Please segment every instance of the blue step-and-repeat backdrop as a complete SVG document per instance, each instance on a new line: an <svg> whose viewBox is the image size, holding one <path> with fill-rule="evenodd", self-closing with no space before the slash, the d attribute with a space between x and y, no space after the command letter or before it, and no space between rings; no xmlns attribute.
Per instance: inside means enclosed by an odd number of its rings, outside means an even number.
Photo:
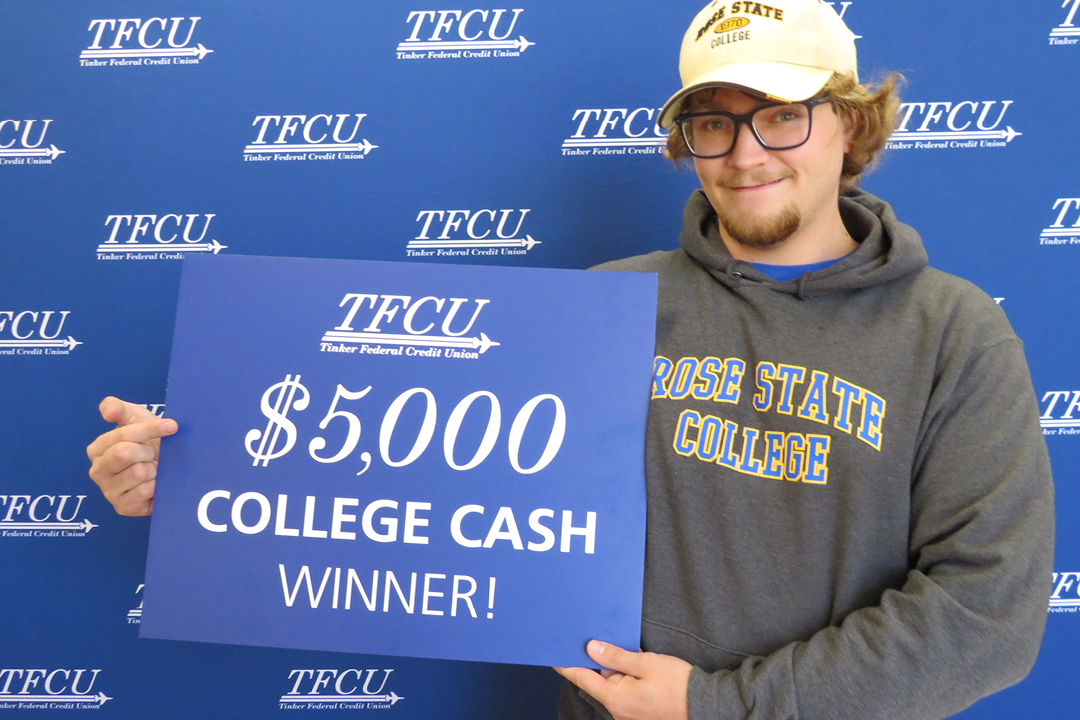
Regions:
<svg viewBox="0 0 1080 720"><path fill-rule="evenodd" d="M551 718L559 680L550 669L137 639L149 521L117 516L87 476L86 444L108 427L95 413L100 398L113 393L161 413L182 257L213 253L577 268L677 244L682 205L697 179L661 157L656 110L678 85L677 59L682 33L702 2L525 1L518 5L294 0L110 0L37 3L3 0L0 5L0 614L0 712L13 717L252 718L348 714L390 718ZM945 2L938 0L854 0L832 3L857 35L862 76L898 69L908 78L898 129L880 168L863 183L922 233L933 265L973 281L998 301L1025 342L1057 481L1058 530L1051 613L1040 658L1028 680L965 711L971 718L1073 718L1080 637L1080 292L1080 144L1077 139L1080 0ZM347 697L360 691L387 699L357 710ZM314 694L326 701L293 703L288 696Z"/></svg>

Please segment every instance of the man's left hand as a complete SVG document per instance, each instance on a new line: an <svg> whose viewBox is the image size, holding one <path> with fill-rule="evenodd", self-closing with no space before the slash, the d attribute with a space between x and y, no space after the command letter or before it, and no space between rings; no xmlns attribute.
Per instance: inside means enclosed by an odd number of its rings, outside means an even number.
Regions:
<svg viewBox="0 0 1080 720"><path fill-rule="evenodd" d="M618 720L688 720L687 687L692 666L679 658L647 652L631 652L593 639L588 643L587 652L596 663L607 669L600 673L584 668L554 668L563 676L601 703Z"/></svg>

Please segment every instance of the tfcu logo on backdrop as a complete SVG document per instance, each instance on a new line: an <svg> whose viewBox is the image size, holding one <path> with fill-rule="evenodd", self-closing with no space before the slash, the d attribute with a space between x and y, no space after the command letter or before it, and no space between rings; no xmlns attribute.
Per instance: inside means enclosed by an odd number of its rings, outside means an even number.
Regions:
<svg viewBox="0 0 1080 720"><path fill-rule="evenodd" d="M535 45L520 34L514 39L513 34L523 9L473 9L468 11L458 10L418 10L409 12L406 22L411 28L411 34L397 46L397 59L458 59L504 57L518 57L529 46Z"/></svg>
<svg viewBox="0 0 1080 720"><path fill-rule="evenodd" d="M92 528L99 527L84 517L80 518L81 504L87 495L28 495L10 494L0 496L0 537L84 537Z"/></svg>
<svg viewBox="0 0 1080 720"><path fill-rule="evenodd" d="M0 165L52 164L53 160L66 151L58 149L54 144L43 146L52 119L37 120L31 119L18 120L12 119L2 119L0 123Z"/></svg>
<svg viewBox="0 0 1080 720"><path fill-rule="evenodd" d="M196 65L209 53L214 52L200 44L191 45L195 34L196 26L201 17L152 17L146 19L132 18L92 19L88 29L92 36L92 42L80 54L80 66L87 67L161 65Z"/></svg>
<svg viewBox="0 0 1080 720"><path fill-rule="evenodd" d="M845 0L840 2L826 2L829 6L833 8L842 19L849 20L845 17L848 10L855 2L851 1Z"/></svg>
<svg viewBox="0 0 1080 720"><path fill-rule="evenodd" d="M3 668L0 672L0 709L98 709L111 698L100 691L92 693L101 669Z"/></svg>
<svg viewBox="0 0 1080 720"><path fill-rule="evenodd" d="M255 161L357 160L364 158L373 149L378 148L366 139L356 140L361 122L367 114L342 114L288 115L261 115L256 117L252 124L258 131L253 142L244 148L244 161Z"/></svg>
<svg viewBox="0 0 1080 720"><path fill-rule="evenodd" d="M1060 390L1046 392L1041 399L1042 412L1040 420L1044 435L1080 435L1080 390Z"/></svg>
<svg viewBox="0 0 1080 720"><path fill-rule="evenodd" d="M135 593L140 599L138 606L129 610L127 614L127 624L141 624L141 620L143 609L142 592L145 586L144 584L140 583L137 587Z"/></svg>
<svg viewBox="0 0 1080 720"><path fill-rule="evenodd" d="M65 338L60 337L68 317L71 311L54 311L9 310L0 312L0 355L68 355L73 348L83 343L74 339L70 335Z"/></svg>
<svg viewBox="0 0 1080 720"><path fill-rule="evenodd" d="M228 247L207 236L211 221L216 214L158 214L107 215L105 226L108 230L108 239L97 246L97 260L135 260L182 259L188 253L217 253Z"/></svg>
<svg viewBox="0 0 1080 720"><path fill-rule="evenodd" d="M1004 122L1007 112L1014 101L975 101L968 100L957 102L915 102L901 103L898 127L891 136L885 148L894 150L911 149L976 148L1005 147L1016 137L1022 135Z"/></svg>
<svg viewBox="0 0 1080 720"><path fill-rule="evenodd" d="M428 257L522 255L542 242L521 231L530 209L482 209L478 210L421 210L417 216L418 234L408 243L406 252L409 257Z"/></svg>
<svg viewBox="0 0 1080 720"><path fill-rule="evenodd" d="M1039 245L1080 245L1080 198L1058 198L1052 207L1055 212L1055 221L1041 231Z"/></svg>
<svg viewBox="0 0 1080 720"><path fill-rule="evenodd" d="M647 107L632 108L580 108L575 110L571 118L573 133L562 142L562 155L654 155L666 144L667 132L655 124L660 114L658 109Z"/></svg>
<svg viewBox="0 0 1080 720"><path fill-rule="evenodd" d="M1080 572L1062 572L1053 574L1053 589L1049 603L1050 612L1066 612L1075 613L1080 611Z"/></svg>
<svg viewBox="0 0 1080 720"><path fill-rule="evenodd" d="M851 26L852 22L852 18L848 16L848 11L855 3L850 0L846 0L839 2L825 2L836 11L840 18L844 20L846 25L850 28L854 34L855 30ZM855 34L854 39L863 39L862 35Z"/></svg>
<svg viewBox="0 0 1080 720"><path fill-rule="evenodd" d="M386 709L405 698L388 689L387 684L393 669L351 669L294 669L289 673L290 690L279 698L279 709Z"/></svg>
<svg viewBox="0 0 1080 720"><path fill-rule="evenodd" d="M490 348L499 345L482 332L468 336L489 299L443 298L427 296L415 300L410 296L347 293L338 306L347 309L341 324L326 332L322 338L319 351L329 352L436 358L476 359ZM473 303L475 307L468 316Z"/></svg>
<svg viewBox="0 0 1080 720"><path fill-rule="evenodd" d="M1067 13L1062 24L1052 29L1049 38L1049 45L1077 45L1080 41L1080 28L1075 25L1078 10L1080 10L1080 0L1063 0L1061 6Z"/></svg>

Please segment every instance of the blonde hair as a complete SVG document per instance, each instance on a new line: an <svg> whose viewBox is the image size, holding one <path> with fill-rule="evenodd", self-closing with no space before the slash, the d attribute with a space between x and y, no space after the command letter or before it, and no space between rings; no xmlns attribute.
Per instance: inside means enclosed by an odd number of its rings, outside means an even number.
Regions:
<svg viewBox="0 0 1080 720"><path fill-rule="evenodd" d="M880 154L896 126L900 102L898 89L905 79L899 73L888 73L877 86L860 85L851 75L834 74L820 93L827 95L835 112L852 132L850 151L844 154L840 185L844 188L856 185L863 172L876 166L880 159ZM693 157L677 127L672 127L668 135L665 155L677 165Z"/></svg>

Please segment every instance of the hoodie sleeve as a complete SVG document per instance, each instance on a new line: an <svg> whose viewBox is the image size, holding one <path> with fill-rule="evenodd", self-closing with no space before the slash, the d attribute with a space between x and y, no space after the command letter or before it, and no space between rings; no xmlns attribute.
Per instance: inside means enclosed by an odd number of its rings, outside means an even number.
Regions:
<svg viewBox="0 0 1080 720"><path fill-rule="evenodd" d="M919 719L944 718L1023 678L1034 664L1046 619L1053 555L1053 493L1049 461L1038 418L1038 408L1020 343L1013 335L969 356L944 359L923 420L912 476L909 572L901 589L885 591L877 605L852 612L837 626L825 627L805 641L790 643L767 657L750 657L735 669L709 673L695 667L688 688L690 720L746 718L757 720L859 718Z"/></svg>

